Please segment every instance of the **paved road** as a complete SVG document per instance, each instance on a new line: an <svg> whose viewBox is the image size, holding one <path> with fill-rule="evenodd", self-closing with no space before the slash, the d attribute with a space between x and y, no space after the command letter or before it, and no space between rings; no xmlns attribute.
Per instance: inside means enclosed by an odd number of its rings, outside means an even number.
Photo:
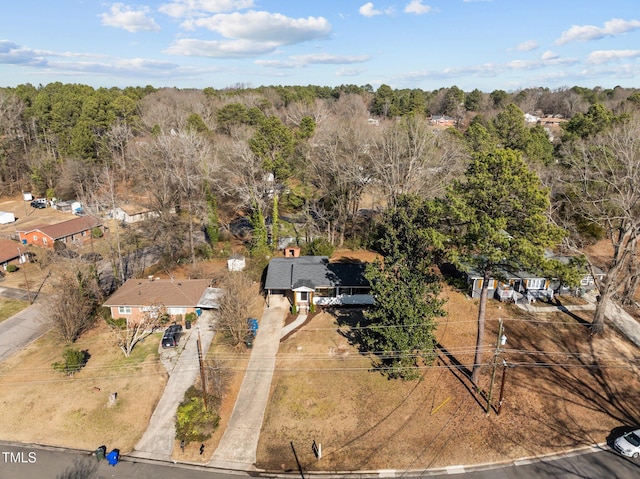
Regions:
<svg viewBox="0 0 640 479"><path fill-rule="evenodd" d="M0 479L101 479L111 478L134 479L206 479L227 479L250 476L240 472L230 473L205 467L138 459L124 456L119 464L113 467L103 461L97 463L96 458L83 451L73 451L48 447L20 446L0 443ZM449 478L453 475L465 479L610 479L637 479L640 474L640 461L627 459L607 450L595 450L556 459L537 460L532 462L474 471L459 467L427 471L373 471L369 473L325 474L304 472L306 478L322 476L329 478L351 477L356 479L402 477L407 479L428 477L438 479ZM270 477L275 475L252 472L251 476ZM299 473L277 474L299 479Z"/></svg>
<svg viewBox="0 0 640 479"><path fill-rule="evenodd" d="M185 343L181 343L184 347L166 385L162 396L151 418L147 429L131 454L132 456L170 461L173 450L175 437L175 424L174 419L178 406L183 399L185 391L194 384L196 378L199 373L199 365L197 345L197 338L201 338L203 356L206 356L214 335L212 313L204 312L197 322L197 327L189 330L183 330L183 336L188 336Z"/></svg>
<svg viewBox="0 0 640 479"><path fill-rule="evenodd" d="M286 299L274 297L270 303L270 307L265 307L248 365L231 417L219 444L209 464L216 467L250 471L255 469L256 452L265 411L269 397L270 388L280 341L282 326L289 304Z"/></svg>
<svg viewBox="0 0 640 479"><path fill-rule="evenodd" d="M49 448L19 446L0 444L0 479L103 479L110 478L133 479L226 479L237 478L239 475L195 466L181 465L177 466L171 463L125 457L115 466L111 466L104 460L98 463L95 456L83 451L72 451Z"/></svg>
<svg viewBox="0 0 640 479"><path fill-rule="evenodd" d="M42 312L46 307L46 297L36 303L30 306L13 316L0 323L0 362L5 360L25 347L48 331L49 327Z"/></svg>

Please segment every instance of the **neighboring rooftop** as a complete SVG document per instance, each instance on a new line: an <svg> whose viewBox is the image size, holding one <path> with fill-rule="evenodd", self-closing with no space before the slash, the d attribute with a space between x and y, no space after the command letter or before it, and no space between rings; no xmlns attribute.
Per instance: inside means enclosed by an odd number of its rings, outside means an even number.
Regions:
<svg viewBox="0 0 640 479"><path fill-rule="evenodd" d="M113 306L143 306L156 303L160 303L167 307L180 307L189 306L194 307L200 303L201 298L211 283L210 279L130 279L121 286L103 305L108 307Z"/></svg>

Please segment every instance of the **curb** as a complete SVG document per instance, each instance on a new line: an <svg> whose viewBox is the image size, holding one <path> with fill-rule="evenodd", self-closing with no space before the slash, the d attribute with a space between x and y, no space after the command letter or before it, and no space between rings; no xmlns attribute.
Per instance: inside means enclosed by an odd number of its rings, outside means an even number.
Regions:
<svg viewBox="0 0 640 479"><path fill-rule="evenodd" d="M420 477L448 474L459 474L532 464L538 462L552 461L558 459L611 450L607 443L600 443L574 448L566 451L497 462L468 465L454 465L430 469L415 469L397 470L393 469L350 471L305 471L306 477L315 476L325 478L341 478L347 476L358 477L363 479L392 478L402 477L407 475ZM131 463L146 463L199 471L214 471L233 475L244 476L279 478L286 478L299 477L299 471L288 472L254 469L235 469L223 468L208 464L202 464L148 457L148 455L134 450L130 453L120 455L120 461ZM23 443L8 441L0 441L0 445L18 448L30 448L56 452L64 452L79 456L93 456L94 452L80 449L31 443Z"/></svg>

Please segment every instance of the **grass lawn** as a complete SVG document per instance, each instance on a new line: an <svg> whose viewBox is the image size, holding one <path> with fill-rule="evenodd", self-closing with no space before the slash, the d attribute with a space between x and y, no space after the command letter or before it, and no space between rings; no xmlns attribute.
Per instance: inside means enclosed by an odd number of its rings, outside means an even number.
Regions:
<svg viewBox="0 0 640 479"><path fill-rule="evenodd" d="M9 299L0 298L0 322L1 322L18 313L30 305L25 301Z"/></svg>
<svg viewBox="0 0 640 479"><path fill-rule="evenodd" d="M529 314L512 305L490 301L487 319L484 365L478 393L467 377L473 360L477 326L477 301L449 289L445 306L448 316L440 319L437 334L439 344L437 361L433 365L421 367L422 379L418 381L389 380L371 367L371 357L360 352L348 330L358 322L356 311L336 316L323 312L281 343L275 375L258 448L258 466L273 471L298 470L291 448L292 441L304 470L327 470L418 469L511 460L603 442L614 428L634 423L640 415L640 406L635 398L640 387L640 373L634 363L639 350L610 327L603 336L591 337L586 326L593 312ZM485 410L498 328L498 318L503 318L507 342L501 355L512 366L507 371L501 415L486 415ZM492 405L498 404L503 368L497 367ZM311 447L313 441L322 445L322 460L315 459Z"/></svg>
<svg viewBox="0 0 640 479"><path fill-rule="evenodd" d="M65 344L61 343L51 334L47 334L0 365L0 406L3 410L3 426L0 430L0 439L64 446L92 450L104 443L109 448L117 447L125 453L131 450L146 429L149 419L162 393L167 377L166 371L159 361L158 350L160 335L155 334L136 346L131 357L126 358L114 344L107 328L101 324L81 337L72 347L87 351L90 357L85 367L71 378L51 368L52 363L61 360ZM117 403L109 408L109 395L117 392Z"/></svg>

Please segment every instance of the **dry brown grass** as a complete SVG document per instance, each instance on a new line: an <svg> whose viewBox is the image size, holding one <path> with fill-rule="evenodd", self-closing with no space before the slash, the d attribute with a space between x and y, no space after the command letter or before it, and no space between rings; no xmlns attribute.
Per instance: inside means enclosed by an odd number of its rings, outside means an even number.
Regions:
<svg viewBox="0 0 640 479"><path fill-rule="evenodd" d="M3 426L0 430L0 439L64 446L92 450L102 444L120 449L124 453L130 451L146 429L150 417L166 383L166 371L158 361L159 334L152 336L137 346L130 358L124 358L123 353L113 345L106 327L100 325L84 335L73 347L88 351L91 356L85 368L72 377L67 377L52 369L51 363L61 360L65 345L60 343L49 333L0 365L0 405L3 411ZM115 407L108 407L109 395L117 391L117 401Z"/></svg>
<svg viewBox="0 0 640 479"><path fill-rule="evenodd" d="M602 337L591 338L581 316L558 313L533 317L510 305L491 302L488 318L485 362L479 393L475 391L467 377L469 367L472 363L476 332L477 302L448 289L447 316L441 320L437 333L442 348L435 366L423 368L422 382L406 382L390 380L371 370L371 361L348 340L348 324L353 324L354 318L342 317L339 321L327 312L317 316L282 344L258 451L259 467L275 470L295 469L296 465L290 445L292 441L305 470L362 470L382 468L413 469L461 464L473 464L526 457L604 441L611 429L639 417L640 407L633 398L640 382L637 369L629 366L638 350L611 330ZM508 342L501 357L519 366L509 370L501 416L486 415L484 411L499 317L503 317ZM313 440L322 444L323 458L316 462L310 446ZM502 368L498 368L493 404L497 403Z"/></svg>

